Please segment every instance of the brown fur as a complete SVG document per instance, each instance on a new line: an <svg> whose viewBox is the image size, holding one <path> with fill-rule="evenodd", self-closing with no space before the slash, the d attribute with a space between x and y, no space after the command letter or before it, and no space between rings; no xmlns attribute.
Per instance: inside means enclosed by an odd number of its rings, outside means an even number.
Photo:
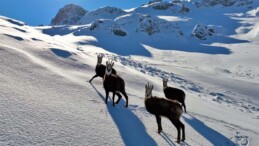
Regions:
<svg viewBox="0 0 259 146"><path fill-rule="evenodd" d="M180 117L183 112L181 105L177 102L166 99L153 96L152 95L151 91L150 94L150 98L146 97L145 98L145 106L148 112L156 116L156 119L158 127L158 133L162 132L161 116L162 117L167 117L177 129L177 141L179 144L180 140L181 130L182 130L182 138L181 140L184 141L185 139L185 128L184 124L180 121ZM153 86L150 87L146 86L146 90L152 90L153 88ZM150 89L147 89L148 88Z"/></svg>
<svg viewBox="0 0 259 146"><path fill-rule="evenodd" d="M96 74L91 78L92 79L88 81L91 83L91 82L94 78L99 77L104 78L105 73L106 69L106 66L100 63L102 63L102 55L99 54L97 57L97 64L95 68L95 70ZM115 69L112 69L112 74L117 74Z"/></svg>
<svg viewBox="0 0 259 146"><path fill-rule="evenodd" d="M103 84L106 94L106 104L107 104L109 93L110 92L114 93L113 94L113 99L112 97L113 103L113 107L115 104L114 100L115 96L115 93L118 97L118 101L117 99L116 104L118 104L122 96L119 94L121 93L123 94L126 100L126 104L125 107L128 107L128 97L125 90L125 83L124 81L120 76L112 74L109 75L107 74L106 73L104 79ZM110 65L112 64L107 64ZM106 70L108 69L107 67Z"/></svg>
<svg viewBox="0 0 259 146"><path fill-rule="evenodd" d="M184 108L185 114L186 112L185 98L186 96L184 91L180 89L167 86L168 79L167 81L167 79L163 79L163 88L164 94L166 98L171 100L175 100L181 103L181 104Z"/></svg>
<svg viewBox="0 0 259 146"><path fill-rule="evenodd" d="M171 100L175 100L181 103L181 104L184 108L185 114L186 112L185 98L185 94L184 91L181 90L176 88L168 87L166 87L163 89L165 97Z"/></svg>

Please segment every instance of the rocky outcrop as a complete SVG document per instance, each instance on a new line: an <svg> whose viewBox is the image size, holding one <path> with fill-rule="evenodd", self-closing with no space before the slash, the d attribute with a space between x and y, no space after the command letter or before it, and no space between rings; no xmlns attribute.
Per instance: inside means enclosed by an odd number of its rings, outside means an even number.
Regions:
<svg viewBox="0 0 259 146"><path fill-rule="evenodd" d="M107 7L100 8L96 10L90 12L85 15L78 23L79 24L88 24L96 20L101 19L110 19L112 20L122 15L126 15L124 14L128 13L123 10L118 8L112 7L107 6Z"/></svg>
<svg viewBox="0 0 259 146"><path fill-rule="evenodd" d="M149 35L151 35L155 33L159 33L160 31L158 24L158 21L157 21L153 19L152 18L150 15L148 15L140 19L139 28L138 27L137 32L145 32Z"/></svg>
<svg viewBox="0 0 259 146"><path fill-rule="evenodd" d="M70 5L67 5L60 9L55 17L51 21L51 25L74 25L78 23L81 19L87 12L85 9L79 6L72 4L68 4Z"/></svg>
<svg viewBox="0 0 259 146"><path fill-rule="evenodd" d="M201 6L212 7L217 5L221 5L226 7L233 6L233 5L240 6L249 4L253 3L254 0L195 0L194 3L197 7L203 7Z"/></svg>
<svg viewBox="0 0 259 146"><path fill-rule="evenodd" d="M192 32L192 36L197 38L201 40L207 40L208 38L209 37L215 34L216 33L215 28L215 27L211 25L205 26L207 25L197 24L194 28Z"/></svg>

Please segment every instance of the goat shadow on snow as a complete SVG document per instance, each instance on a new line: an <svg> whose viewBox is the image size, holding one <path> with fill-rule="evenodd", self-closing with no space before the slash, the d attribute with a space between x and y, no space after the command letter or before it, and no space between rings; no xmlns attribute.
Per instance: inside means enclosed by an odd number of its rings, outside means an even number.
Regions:
<svg viewBox="0 0 259 146"><path fill-rule="evenodd" d="M235 146L236 144L222 134L215 130L209 127L201 121L198 119L189 114L182 116L182 117L186 123L187 123L192 127L205 138L212 144L216 146L223 145Z"/></svg>
<svg viewBox="0 0 259 146"><path fill-rule="evenodd" d="M123 140L125 145L128 146L134 145L135 146L139 145L140 146L146 145L151 146L157 146L157 143L153 140L151 136L149 136L143 124L137 116L129 109L124 107L122 108L117 108L120 106L116 105L115 106L115 107L112 106L112 102L108 102L107 105L106 104L109 113L117 126L121 136ZM94 89L96 92L104 102L105 105L105 96L104 96L97 90L93 84L91 84ZM122 100L123 101L125 100L121 99L119 104L122 104ZM123 102L123 104L125 104L125 102Z"/></svg>
<svg viewBox="0 0 259 146"><path fill-rule="evenodd" d="M177 142L172 140L171 139L169 136L172 136L168 134L163 131L160 133L160 134L163 139L167 142L169 146L178 146L176 145L185 146L190 146L187 142L183 141L185 142L181 142L178 144L174 144Z"/></svg>

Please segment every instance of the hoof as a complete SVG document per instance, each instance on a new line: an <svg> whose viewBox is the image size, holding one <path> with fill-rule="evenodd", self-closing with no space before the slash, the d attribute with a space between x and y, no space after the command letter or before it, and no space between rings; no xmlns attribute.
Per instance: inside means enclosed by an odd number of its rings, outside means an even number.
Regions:
<svg viewBox="0 0 259 146"><path fill-rule="evenodd" d="M162 129L158 129L157 133L158 131L159 135L162 131Z"/></svg>
<svg viewBox="0 0 259 146"><path fill-rule="evenodd" d="M184 139L180 140L183 142L186 140Z"/></svg>
<svg viewBox="0 0 259 146"><path fill-rule="evenodd" d="M180 142L180 140L175 141L179 144Z"/></svg>

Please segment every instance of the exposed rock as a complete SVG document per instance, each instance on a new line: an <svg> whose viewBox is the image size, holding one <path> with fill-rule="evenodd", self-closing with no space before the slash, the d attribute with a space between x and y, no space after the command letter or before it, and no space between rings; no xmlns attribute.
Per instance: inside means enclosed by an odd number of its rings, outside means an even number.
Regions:
<svg viewBox="0 0 259 146"><path fill-rule="evenodd" d="M107 30L109 31L113 29L113 26L115 26L115 22L113 20L107 19L100 19L93 21L91 24L89 29L92 30L98 30L96 29L105 31Z"/></svg>
<svg viewBox="0 0 259 146"><path fill-rule="evenodd" d="M222 5L226 7L233 6L233 5L240 6L249 4L253 3L254 0L195 0L194 2L197 7L205 6L208 7L212 7L218 5Z"/></svg>
<svg viewBox="0 0 259 146"><path fill-rule="evenodd" d="M171 7L172 5L173 7L173 3L169 2L171 3L167 2L163 2L162 0L153 0L149 1L147 4L143 4L142 7L150 7L157 10L165 10Z"/></svg>
<svg viewBox="0 0 259 146"><path fill-rule="evenodd" d="M137 32L145 32L149 35L151 35L155 33L159 33L160 31L159 26L157 20L151 19L153 18L149 15L148 15L145 17L140 18L140 22L139 27L137 30Z"/></svg>
<svg viewBox="0 0 259 146"><path fill-rule="evenodd" d="M56 16L51 21L51 25L74 25L78 23L81 19L87 12L86 10L79 6L72 4L68 4L70 5L67 5L60 9Z"/></svg>
<svg viewBox="0 0 259 146"><path fill-rule="evenodd" d="M116 35L121 36L126 36L128 34L126 32L120 29L116 29L114 31L113 29L113 33Z"/></svg>
<svg viewBox="0 0 259 146"><path fill-rule="evenodd" d="M180 11L178 12L183 13L187 13L191 10L183 4L181 7Z"/></svg>
<svg viewBox="0 0 259 146"><path fill-rule="evenodd" d="M201 40L205 40L209 37L216 33L214 26L208 25L208 26L200 24L197 24L194 28L192 32L192 36L193 36Z"/></svg>
<svg viewBox="0 0 259 146"><path fill-rule="evenodd" d="M107 7L100 8L96 10L90 12L85 15L78 23L79 24L88 24L96 20L101 19L114 19L122 15L126 15L124 14L128 13L123 10L118 8L112 7L107 6Z"/></svg>
<svg viewBox="0 0 259 146"><path fill-rule="evenodd" d="M149 6L157 10L165 10L174 5L172 3L164 2L156 2L158 3L153 3Z"/></svg>
<svg viewBox="0 0 259 146"><path fill-rule="evenodd" d="M150 4L158 2L162 2L164 0L151 0L147 3Z"/></svg>

